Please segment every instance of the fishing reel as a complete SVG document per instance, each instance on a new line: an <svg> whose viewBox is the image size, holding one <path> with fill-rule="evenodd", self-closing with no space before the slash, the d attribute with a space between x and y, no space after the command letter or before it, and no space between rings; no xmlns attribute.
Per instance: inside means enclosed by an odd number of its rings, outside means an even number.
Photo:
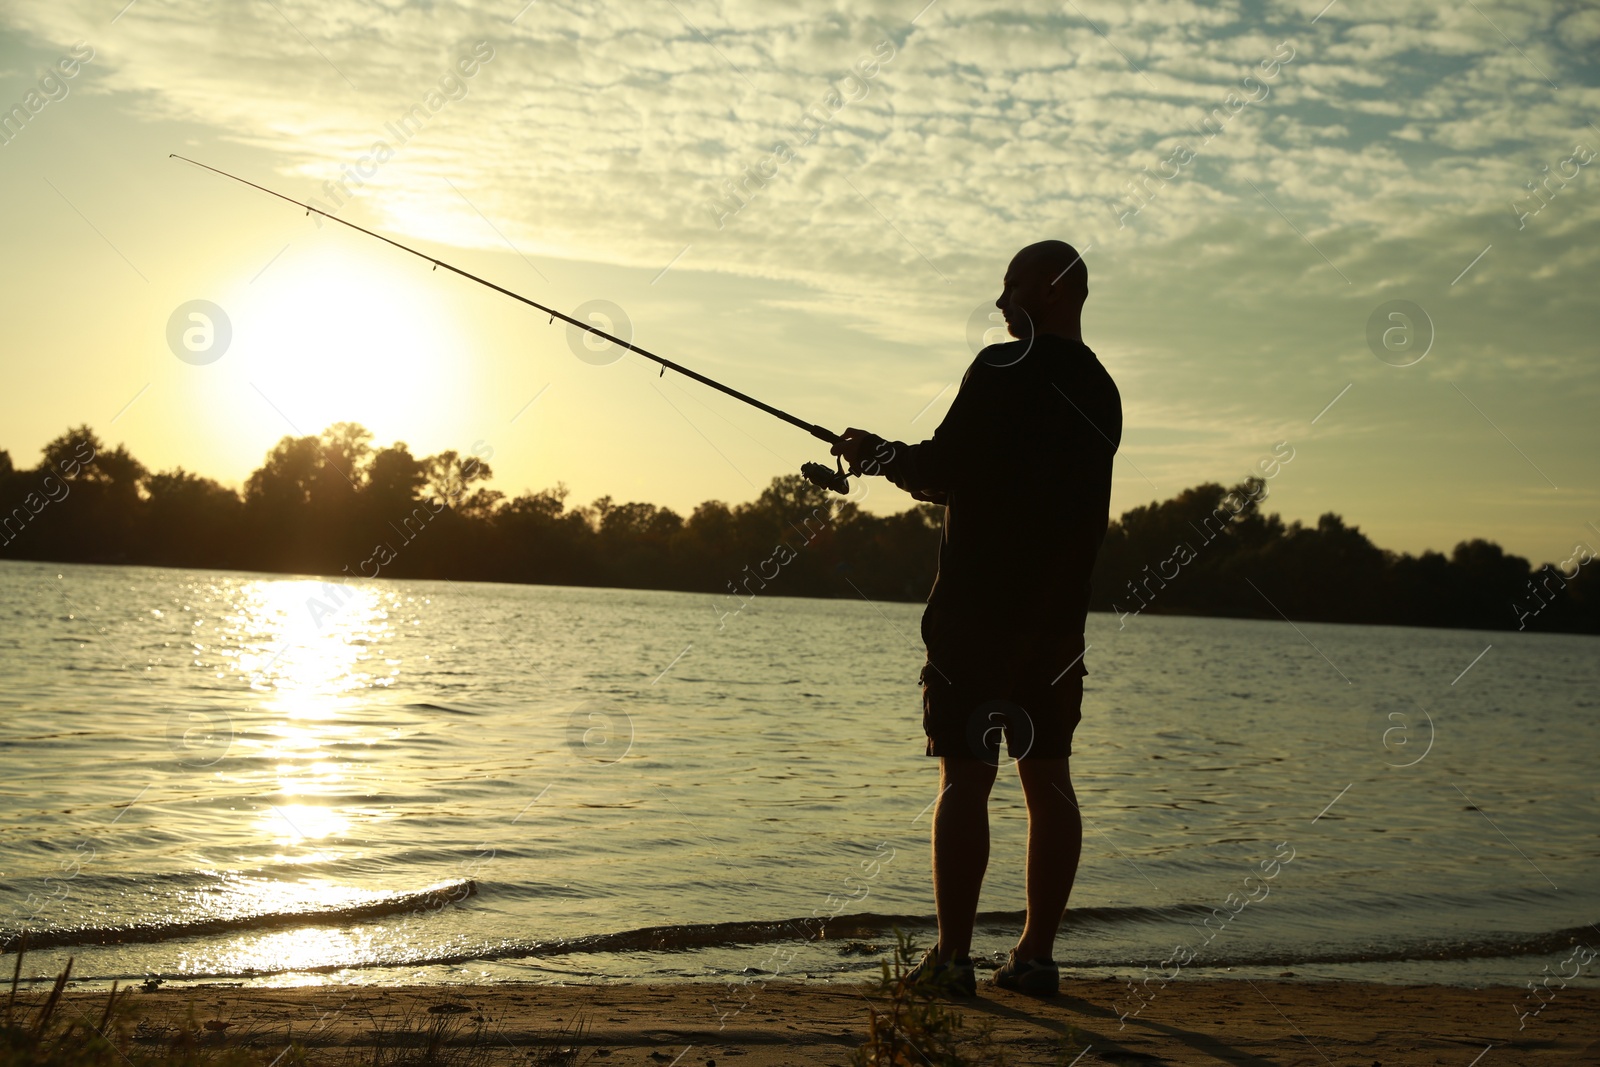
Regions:
<svg viewBox="0 0 1600 1067"><path fill-rule="evenodd" d="M809 462L802 465L801 472L806 479L818 487L848 496L850 489L847 476L842 467L842 460L836 460L836 470L829 470L824 463Z"/></svg>

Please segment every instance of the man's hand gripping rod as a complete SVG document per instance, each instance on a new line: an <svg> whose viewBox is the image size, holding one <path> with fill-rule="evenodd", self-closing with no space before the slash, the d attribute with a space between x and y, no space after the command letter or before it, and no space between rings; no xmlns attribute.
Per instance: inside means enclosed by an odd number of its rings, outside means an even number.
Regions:
<svg viewBox="0 0 1600 1067"><path fill-rule="evenodd" d="M222 170L173 153L172 157L234 180L302 208L309 214L318 214L432 263L436 271L440 267L533 307L549 315L552 322L558 318L571 325L602 338L623 348L768 413L806 431L818 439L833 445L839 442L840 436L818 425L809 423L706 376L635 345L598 328L432 256L310 205ZM812 484L842 494L849 493L848 479L840 463L835 471L815 462L802 465L801 472Z"/></svg>

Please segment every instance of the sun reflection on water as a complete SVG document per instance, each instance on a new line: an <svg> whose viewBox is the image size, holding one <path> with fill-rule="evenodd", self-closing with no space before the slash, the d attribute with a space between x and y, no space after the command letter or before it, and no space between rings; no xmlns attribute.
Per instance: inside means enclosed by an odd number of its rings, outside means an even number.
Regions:
<svg viewBox="0 0 1600 1067"><path fill-rule="evenodd" d="M396 668L383 658L382 648L396 636L390 617L396 595L376 585L291 579L250 581L230 590L231 611L222 620L240 672L248 681L259 716L235 737L229 769L255 804L251 830L257 861L276 866L337 862L360 845L353 841L369 800L371 773L355 765L356 755L386 733L373 719L371 692L388 681ZM323 880L250 881L233 886L233 907L260 915L315 906L336 908L361 892ZM308 947L323 937L303 932L252 939L252 967L313 966L324 954ZM326 952L347 952L352 947L342 935ZM283 950L282 958L268 958L277 946ZM375 678L371 664L378 664L383 676Z"/></svg>
<svg viewBox="0 0 1600 1067"><path fill-rule="evenodd" d="M313 580L268 580L252 582L242 590L234 620L241 643L240 668L250 674L252 687L275 694L271 706L294 718L326 718L339 707L337 698L379 683L366 668L372 647L394 637L387 596L376 586L322 582Z"/></svg>
<svg viewBox="0 0 1600 1067"><path fill-rule="evenodd" d="M224 969L236 973L254 971L305 970L333 965L348 966L371 962L380 957L374 943L376 939L370 929L299 928L267 934L231 948L224 958Z"/></svg>
<svg viewBox="0 0 1600 1067"><path fill-rule="evenodd" d="M297 803L291 804L270 805L268 813L262 816L270 824L275 817L277 822L263 827L264 832L281 840L303 841L326 838L332 835L343 835L349 831L352 823L336 809L320 805ZM275 827L285 828L274 834Z"/></svg>
<svg viewBox="0 0 1600 1067"><path fill-rule="evenodd" d="M283 984L304 984L304 972L321 969L359 967L392 958L414 940L413 922L424 922L448 900L459 899L460 885L439 882L411 895L357 889L320 878L301 878L293 881L235 877L220 895L212 895L203 902L206 918L318 914L320 923L296 923L281 929L252 930L231 935L226 941L179 952L176 973L278 974ZM382 917L374 921L374 908L381 909Z"/></svg>

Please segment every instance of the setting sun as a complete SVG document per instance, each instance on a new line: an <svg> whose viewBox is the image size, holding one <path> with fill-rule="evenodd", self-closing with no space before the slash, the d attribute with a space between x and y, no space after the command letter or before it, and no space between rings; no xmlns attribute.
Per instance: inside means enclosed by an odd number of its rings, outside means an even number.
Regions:
<svg viewBox="0 0 1600 1067"><path fill-rule="evenodd" d="M355 253L346 247L360 235L322 234L311 240L297 240L250 285L237 305L233 325L236 358L247 365L251 382L293 423L294 432L314 432L335 421L356 421L382 432L387 427L405 427L405 432L425 436L434 430L437 412L459 405L466 396L475 365L466 339L448 311L450 296L422 264L397 260L383 250Z"/></svg>

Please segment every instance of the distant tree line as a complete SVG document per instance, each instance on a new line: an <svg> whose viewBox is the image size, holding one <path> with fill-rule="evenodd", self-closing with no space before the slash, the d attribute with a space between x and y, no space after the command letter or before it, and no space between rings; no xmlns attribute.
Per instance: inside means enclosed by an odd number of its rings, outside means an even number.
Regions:
<svg viewBox="0 0 1600 1067"><path fill-rule="evenodd" d="M314 436L282 438L239 492L181 468L153 474L123 448L108 449L87 425L69 430L45 446L39 465L20 469L0 450L0 558L212 568L349 577L433 578L681 590L711 594L718 611L735 613L759 594L913 601L925 599L934 575L942 509L922 503L894 515L876 516L795 476L777 477L755 501L737 505L707 500L685 517L667 508L605 497L574 508L563 485L508 498L485 485L492 473L485 456L447 452L416 458L403 443L374 448L369 430L341 422ZM1486 540L1462 541L1448 556L1431 550L1417 557L1383 550L1331 511L1310 527L1263 512L1266 484L1254 476L1230 488L1211 482L1125 513L1111 524L1095 572L1093 606L1127 620L1139 614L1184 614L1362 623L1600 633L1600 582L1589 545L1538 569Z"/></svg>

